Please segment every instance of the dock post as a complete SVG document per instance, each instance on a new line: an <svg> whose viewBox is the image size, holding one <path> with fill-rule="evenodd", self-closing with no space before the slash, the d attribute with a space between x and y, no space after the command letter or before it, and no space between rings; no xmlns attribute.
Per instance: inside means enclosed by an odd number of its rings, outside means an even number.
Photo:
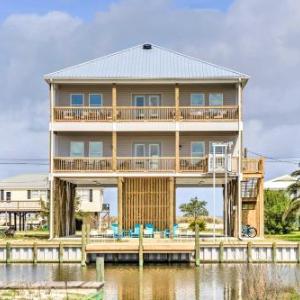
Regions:
<svg viewBox="0 0 300 300"><path fill-rule="evenodd" d="M199 236L199 226L197 223L195 226L195 263L196 267L199 267L200 265L200 253Z"/></svg>
<svg viewBox="0 0 300 300"><path fill-rule="evenodd" d="M252 262L252 242L248 242L247 247L247 262L250 263Z"/></svg>
<svg viewBox="0 0 300 300"><path fill-rule="evenodd" d="M81 266L86 266L86 224L82 224L82 237L81 258Z"/></svg>
<svg viewBox="0 0 300 300"><path fill-rule="evenodd" d="M276 253L277 251L277 246L276 242L273 242L272 245L272 262L275 263L276 263L277 259Z"/></svg>
<svg viewBox="0 0 300 300"><path fill-rule="evenodd" d="M219 245L219 263L223 263L224 259L224 243L222 240Z"/></svg>
<svg viewBox="0 0 300 300"><path fill-rule="evenodd" d="M89 220L86 224L86 244L89 244L90 242L90 224Z"/></svg>
<svg viewBox="0 0 300 300"><path fill-rule="evenodd" d="M298 243L297 252L297 263L300 263L300 242Z"/></svg>
<svg viewBox="0 0 300 300"><path fill-rule="evenodd" d="M139 267L143 267L144 260L143 255L143 224L140 224L139 241Z"/></svg>
<svg viewBox="0 0 300 300"><path fill-rule="evenodd" d="M7 264L11 263L11 246L10 242L7 242L6 245L6 262Z"/></svg>
<svg viewBox="0 0 300 300"><path fill-rule="evenodd" d="M60 264L63 263L63 255L64 253L63 242L60 242L59 245L59 262Z"/></svg>
<svg viewBox="0 0 300 300"><path fill-rule="evenodd" d="M32 250L33 252L33 263L36 264L37 262L37 242L35 242L34 241Z"/></svg>
<svg viewBox="0 0 300 300"><path fill-rule="evenodd" d="M104 257L96 257L96 281L103 282L104 282Z"/></svg>

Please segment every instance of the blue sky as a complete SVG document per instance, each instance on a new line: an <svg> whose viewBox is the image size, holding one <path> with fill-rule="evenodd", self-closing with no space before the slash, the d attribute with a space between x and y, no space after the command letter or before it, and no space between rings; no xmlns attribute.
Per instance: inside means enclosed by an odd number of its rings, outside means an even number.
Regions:
<svg viewBox="0 0 300 300"><path fill-rule="evenodd" d="M89 20L92 19L97 11L104 11L108 9L111 4L120 2L120 0L45 0L0 0L0 19L3 19L12 14L44 14L50 11L62 11L85 20ZM201 9L209 9L226 10L233 1L231 0L174 0L172 1L174 8L180 9L184 8ZM145 0L140 0L146 2Z"/></svg>

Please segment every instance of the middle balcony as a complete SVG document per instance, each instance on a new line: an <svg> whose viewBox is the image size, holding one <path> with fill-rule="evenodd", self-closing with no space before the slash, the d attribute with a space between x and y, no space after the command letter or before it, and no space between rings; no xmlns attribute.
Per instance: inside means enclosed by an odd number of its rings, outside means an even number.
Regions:
<svg viewBox="0 0 300 300"><path fill-rule="evenodd" d="M147 132L142 134L132 133L115 133L110 134L104 132L97 134L90 132L83 135L81 133L66 132L64 133L56 133L54 143L55 152L53 159L53 172L91 173L114 172L126 173L139 172L144 172L148 173L159 172L205 173L212 172L212 168L221 173L227 170L230 172L236 172L237 168L237 157L236 136L233 134L213 135L204 133L201 135L194 133L182 133L176 137L175 133L159 133ZM215 156L213 156L213 144L217 145ZM213 157L215 157L215 163L213 163Z"/></svg>

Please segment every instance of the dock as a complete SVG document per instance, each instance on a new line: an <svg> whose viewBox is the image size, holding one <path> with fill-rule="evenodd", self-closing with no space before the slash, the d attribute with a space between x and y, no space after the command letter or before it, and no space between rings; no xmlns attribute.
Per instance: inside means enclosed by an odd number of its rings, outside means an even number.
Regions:
<svg viewBox="0 0 300 300"><path fill-rule="evenodd" d="M195 239L165 239L157 240L144 238L141 245L140 239L124 239L119 240L109 239L106 240L102 239L97 240L92 239L83 246L80 239L69 241L65 240L44 242L9 242L0 244L0 262L5 263L84 263L94 262L97 257L103 257L105 262L130 262L137 263L142 259L146 262L195 262L195 255L198 249L199 263L249 263L253 262L270 263L300 263L300 243L290 242L246 241L199 241L199 248L195 246Z"/></svg>

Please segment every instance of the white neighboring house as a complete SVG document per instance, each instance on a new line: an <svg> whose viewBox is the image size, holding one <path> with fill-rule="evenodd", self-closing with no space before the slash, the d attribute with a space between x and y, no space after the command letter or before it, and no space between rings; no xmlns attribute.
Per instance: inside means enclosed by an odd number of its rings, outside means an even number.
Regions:
<svg viewBox="0 0 300 300"><path fill-rule="evenodd" d="M264 184L264 189L277 190L286 190L289 186L297 181L297 178L288 174L266 181Z"/></svg>
<svg viewBox="0 0 300 300"><path fill-rule="evenodd" d="M42 209L41 201L48 202L49 200L49 195L50 191L48 174L41 173L35 173L31 174L23 174L0 180L0 224L8 223L14 226L18 230L25 230L27 224L34 223L33 219L38 220L38 217ZM101 211L103 200L103 188L97 187L90 188L85 186L85 187L77 187L77 194L80 198L80 209L85 212L93 212L97 213Z"/></svg>
<svg viewBox="0 0 300 300"><path fill-rule="evenodd" d="M49 186L48 175L36 173L37 174L23 174L7 178L0 181L0 208L1 224L8 223L19 230L25 230L27 224L39 223L37 218L42 209L41 201L45 201L45 203L49 201Z"/></svg>

